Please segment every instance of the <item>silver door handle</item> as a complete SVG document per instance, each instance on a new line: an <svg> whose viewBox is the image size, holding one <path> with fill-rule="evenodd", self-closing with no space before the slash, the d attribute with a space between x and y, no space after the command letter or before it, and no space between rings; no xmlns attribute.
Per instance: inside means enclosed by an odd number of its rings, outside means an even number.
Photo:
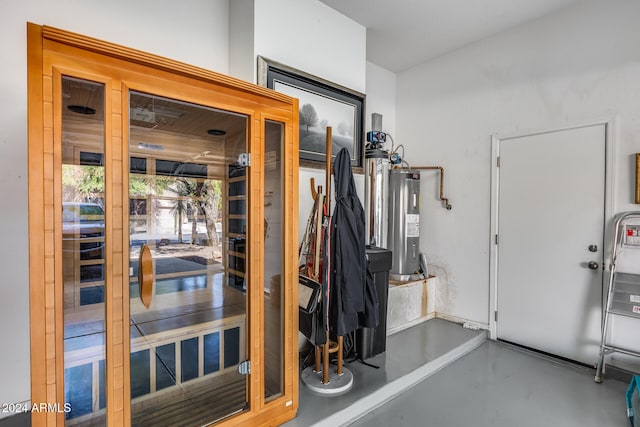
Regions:
<svg viewBox="0 0 640 427"><path fill-rule="evenodd" d="M599 266L598 262L594 261L590 261L588 264L589 269L596 270L600 267Z"/></svg>

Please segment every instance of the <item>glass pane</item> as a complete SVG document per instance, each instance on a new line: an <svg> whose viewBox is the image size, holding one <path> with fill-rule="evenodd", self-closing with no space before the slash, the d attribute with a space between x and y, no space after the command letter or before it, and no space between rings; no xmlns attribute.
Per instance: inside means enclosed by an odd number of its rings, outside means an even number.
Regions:
<svg viewBox="0 0 640 427"><path fill-rule="evenodd" d="M264 341L265 365L264 373L265 377L265 399L269 400L281 395L283 391L284 356L283 339L284 329L283 294L281 286L283 235L282 228L283 223L282 206L282 154L284 146L284 127L281 123L265 121L265 190L264 201L265 223L264 270L265 284L265 337Z"/></svg>
<svg viewBox="0 0 640 427"><path fill-rule="evenodd" d="M130 167L129 198L130 274L131 403L132 425L167 425L200 426L247 409L247 377L238 373L238 364L246 359L246 294L245 271L246 211L246 178L244 169L237 164L238 155L247 150L248 117L138 92L131 92L129 96L130 108ZM153 282L138 281L142 246L147 244L152 258Z"/></svg>
<svg viewBox="0 0 640 427"><path fill-rule="evenodd" d="M71 410L65 414L66 425L106 425L105 409L106 403L105 380L105 342L104 265L105 250L104 227L105 221L104 208L104 85L68 77L62 77L62 230L64 301L64 378L65 400Z"/></svg>

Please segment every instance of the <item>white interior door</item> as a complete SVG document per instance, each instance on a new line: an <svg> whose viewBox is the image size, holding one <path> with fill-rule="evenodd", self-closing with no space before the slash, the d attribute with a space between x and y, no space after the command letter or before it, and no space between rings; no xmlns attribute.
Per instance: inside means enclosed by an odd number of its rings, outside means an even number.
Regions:
<svg viewBox="0 0 640 427"><path fill-rule="evenodd" d="M499 142L500 165L498 175L499 183L497 267L497 338L588 364L593 364L597 359L601 319L603 244L604 229L606 128L603 124L503 140ZM598 264L596 269L589 268L590 261Z"/></svg>

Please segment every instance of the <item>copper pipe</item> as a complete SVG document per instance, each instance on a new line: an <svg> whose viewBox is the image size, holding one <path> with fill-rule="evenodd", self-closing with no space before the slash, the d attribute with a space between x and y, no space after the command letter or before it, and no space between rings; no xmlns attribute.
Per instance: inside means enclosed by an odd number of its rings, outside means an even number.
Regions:
<svg viewBox="0 0 640 427"><path fill-rule="evenodd" d="M449 202L447 197L446 199L443 194L444 178L444 168L441 166L412 166L408 169L427 170L440 170L440 175L439 196L440 200L444 202L444 207L448 210L452 210L452 206Z"/></svg>

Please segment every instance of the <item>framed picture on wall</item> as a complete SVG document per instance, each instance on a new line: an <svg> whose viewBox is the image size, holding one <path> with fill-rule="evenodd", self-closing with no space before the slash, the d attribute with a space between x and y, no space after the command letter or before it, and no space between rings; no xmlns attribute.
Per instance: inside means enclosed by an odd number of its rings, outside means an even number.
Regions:
<svg viewBox="0 0 640 427"><path fill-rule="evenodd" d="M355 91L259 56L258 61L258 84L299 99L299 154L301 166L317 168L324 168L326 159L326 129L329 125L332 129L332 155L335 157L339 150L346 146L350 154L352 167L356 173L362 173L364 146L364 107L365 95Z"/></svg>

